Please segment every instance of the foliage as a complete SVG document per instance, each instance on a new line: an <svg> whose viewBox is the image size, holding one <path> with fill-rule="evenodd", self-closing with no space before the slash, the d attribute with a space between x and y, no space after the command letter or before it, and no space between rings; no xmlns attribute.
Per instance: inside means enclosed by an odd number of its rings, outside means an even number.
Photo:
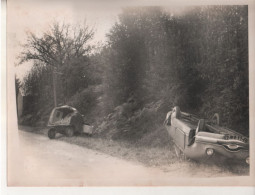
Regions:
<svg viewBox="0 0 255 195"><path fill-rule="evenodd" d="M89 123L94 122L94 118L93 111L94 111L96 107L98 102L97 99L98 94L95 91L93 86L91 86L87 88L80 92L78 92L66 103L71 106L72 106L77 109L80 113L84 115L87 123Z"/></svg>
<svg viewBox="0 0 255 195"><path fill-rule="evenodd" d="M20 64L30 60L34 61L35 66L40 63L49 69L54 73L57 93L58 103L64 103L73 95L79 90L88 87L91 81L90 73L91 71L90 64L88 56L92 48L89 44L89 42L93 37L94 31L87 26L73 26L66 24L54 23L49 30L44 32L41 36L30 33L28 34L26 43L23 46L24 50L19 57L20 59Z"/></svg>
<svg viewBox="0 0 255 195"><path fill-rule="evenodd" d="M248 114L249 110L248 103L248 20L248 11L247 6L204 6L191 8L184 15L171 13L162 8L156 7L128 8L123 10L119 17L119 21L113 26L108 36L108 47L103 50L101 57L105 64L106 75L103 80L106 91L104 100L109 102L112 108L124 103L131 97L136 97L141 109L147 104L163 100L169 109L174 105L178 105L185 111L196 113L209 118L214 112L220 112L223 124L238 130L243 134L248 134ZM134 128L134 123L129 128ZM141 123L140 129L144 128Z"/></svg>
<svg viewBox="0 0 255 195"><path fill-rule="evenodd" d="M49 105L53 106L53 96L52 89L53 91L52 84L52 73L50 69L46 66L39 64L38 64L32 68L28 75L26 75L23 81L23 88L24 94L27 100L29 97L29 102L26 103L24 109L25 113L35 114L36 113L47 105Z"/></svg>
<svg viewBox="0 0 255 195"><path fill-rule="evenodd" d="M201 6L187 8L184 13L178 13L159 7L143 7L125 8L119 16L119 20L112 27L107 36L107 43L94 53L89 53L91 48L88 43L94 33L87 27L79 29L72 35L70 25L55 25L40 37L30 34L24 51L21 56L21 62L29 60L40 61L39 65L43 70L34 68L25 82L26 90L43 101L47 90L51 93L52 87L49 79L52 73L48 72L54 68L62 74L58 76L58 95L60 100L76 107L98 126L98 134L111 138L137 140L144 140L144 134L155 136L155 132L159 132L165 113L175 105L180 106L183 111L199 114L203 117L210 117L216 112L220 113L223 124L240 132L247 135L249 127L249 101L248 64L248 6ZM39 85L41 79L40 74L45 74L44 78L48 78L47 84ZM38 92L39 87L44 88L42 92ZM45 104L51 101L46 99ZM53 98L49 93L48 98ZM40 107L34 107L37 111Z"/></svg>
<svg viewBox="0 0 255 195"><path fill-rule="evenodd" d="M44 32L42 36L37 36L33 33L29 33L28 35L26 44L23 45L24 50L20 56L20 63L31 60L37 60L43 63L48 66L59 67L64 66L62 65L67 64L74 59L78 59L83 57L83 56L87 55L91 48L88 44L88 41L92 38L94 34L93 30L89 29L89 27L85 25L84 27L79 26L75 27L71 27L71 25L65 24L55 23L51 26L49 31Z"/></svg>

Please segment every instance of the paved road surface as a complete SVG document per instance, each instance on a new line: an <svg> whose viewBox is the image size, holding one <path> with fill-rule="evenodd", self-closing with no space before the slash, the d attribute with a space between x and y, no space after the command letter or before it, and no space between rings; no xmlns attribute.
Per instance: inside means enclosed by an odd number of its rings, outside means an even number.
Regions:
<svg viewBox="0 0 255 195"><path fill-rule="evenodd" d="M103 154L99 152L75 145L56 140L49 140L48 137L23 131L18 131L19 143L17 157L19 160L15 162L17 166L9 171L9 185L13 186L135 186L176 185L181 185L184 183L192 185L210 185L212 179L208 180L207 178L202 179L196 178L181 178L188 174L180 165L175 165L167 171L164 171L157 168L145 167L143 165L130 162L107 155ZM214 180L221 185L225 185L221 181L223 179L219 178ZM223 176L229 176L227 173Z"/></svg>

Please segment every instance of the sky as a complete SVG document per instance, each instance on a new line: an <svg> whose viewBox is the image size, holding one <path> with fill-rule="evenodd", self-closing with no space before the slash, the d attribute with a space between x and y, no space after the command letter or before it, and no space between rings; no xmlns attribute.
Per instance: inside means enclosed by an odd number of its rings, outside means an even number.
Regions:
<svg viewBox="0 0 255 195"><path fill-rule="evenodd" d="M74 1L61 0L8 0L7 5L7 63L8 67L13 67L15 73L20 79L24 77L30 69L32 65L32 62L27 62L22 65L15 66L18 62L17 57L22 50L21 44L26 43L27 32L32 32L40 36L41 33L47 30L54 21L65 22L71 24L83 23L86 18L86 24L95 29L94 43L106 41L106 35L114 24L118 19L118 16L121 12L123 7L130 6L161 6L166 3L160 4L160 0L156 4L151 0L130 0L126 1L122 0L73 0ZM172 13L179 14L185 13L187 4L183 5L182 4L174 5L170 0L165 9ZM175 0L174 2L179 2Z"/></svg>
<svg viewBox="0 0 255 195"><path fill-rule="evenodd" d="M22 50L21 44L26 43L27 32L32 32L40 36L40 34L48 29L50 24L51 24L55 21L64 22L72 24L78 24L84 22L86 19L86 24L95 29L95 35L93 41L95 43L99 41L102 42L106 41L106 34L117 20L118 18L118 14L121 13L121 6L110 6L110 4L101 4L93 3L95 4L87 3L75 3L68 1L33 1L33 2L25 0L9 0L7 4L7 62L8 66L15 66L18 62L17 57ZM15 67L15 73L19 78L23 78L31 67L33 62L27 62L23 64Z"/></svg>
<svg viewBox="0 0 255 195"><path fill-rule="evenodd" d="M14 71L18 78L22 79L25 76L32 66L32 62L27 62L22 65L16 66L18 62L17 57L22 50L21 44L26 43L27 32L32 32L40 36L40 34L48 29L50 24L51 24L55 21L73 24L82 23L86 18L86 24L95 29L94 43L106 41L106 35L115 22L118 20L118 16L121 12L123 7L132 6L161 6L158 1L156 5L153 1L143 0L130 0L126 1L122 0L74 0L70 1L66 0L7 0L7 65L13 67ZM183 12L183 7L176 9L172 2L170 3L169 10L175 9Z"/></svg>

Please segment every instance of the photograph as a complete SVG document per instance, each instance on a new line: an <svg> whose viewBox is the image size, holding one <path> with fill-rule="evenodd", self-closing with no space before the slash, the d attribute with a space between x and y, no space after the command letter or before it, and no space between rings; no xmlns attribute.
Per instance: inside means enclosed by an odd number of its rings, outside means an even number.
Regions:
<svg viewBox="0 0 255 195"><path fill-rule="evenodd" d="M73 1L11 0L6 2L6 29L7 125L7 163L6 174L8 187L108 187L205 186L255 186L255 180L252 162L254 155L251 151L254 144L254 134L251 130L252 121L251 84L250 35L250 4L174 4L168 3L156 4L98 1Z"/></svg>

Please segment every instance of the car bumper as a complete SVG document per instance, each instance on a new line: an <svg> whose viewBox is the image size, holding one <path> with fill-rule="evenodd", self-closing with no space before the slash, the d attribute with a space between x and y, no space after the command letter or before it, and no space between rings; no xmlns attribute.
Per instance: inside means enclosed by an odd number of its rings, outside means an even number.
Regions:
<svg viewBox="0 0 255 195"><path fill-rule="evenodd" d="M208 159L215 158L217 159L218 157L222 159L231 159L245 162L248 161L249 161L249 150L247 149L241 149L237 151L230 151L226 149L223 145L208 143L203 142L199 141L195 141L192 146L190 146L184 149L184 154L188 157L195 160L204 160Z"/></svg>

